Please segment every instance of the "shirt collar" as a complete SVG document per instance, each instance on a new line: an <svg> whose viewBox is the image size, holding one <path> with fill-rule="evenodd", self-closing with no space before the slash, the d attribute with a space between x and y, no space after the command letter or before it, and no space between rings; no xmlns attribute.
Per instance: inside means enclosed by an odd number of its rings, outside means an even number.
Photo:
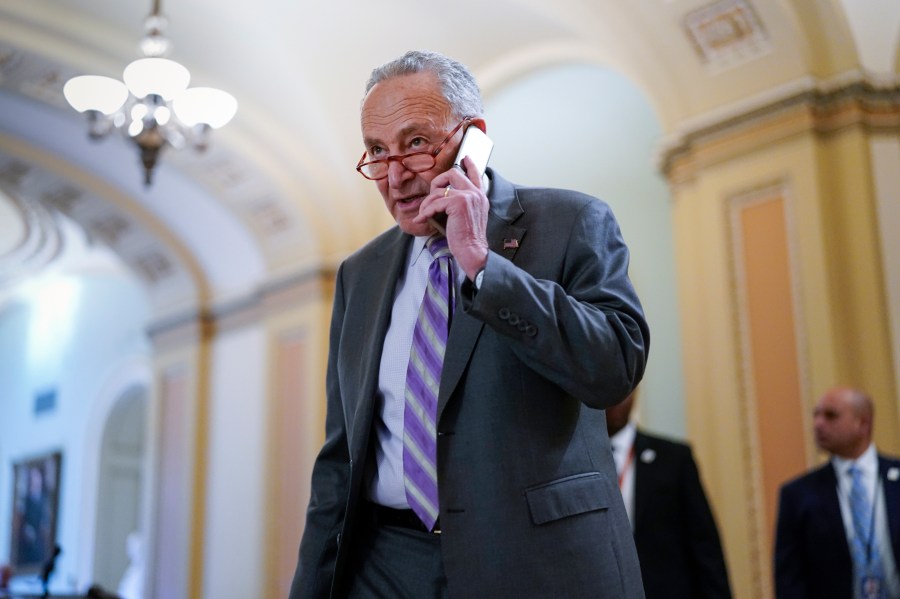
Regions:
<svg viewBox="0 0 900 599"><path fill-rule="evenodd" d="M864 476L876 476L878 466L877 455L877 451L874 443L870 443L869 447L856 459L848 459L837 456L832 456L832 462L839 476L846 475L848 469L854 465L861 471Z"/></svg>
<svg viewBox="0 0 900 599"><path fill-rule="evenodd" d="M423 236L417 236L413 238L411 250L410 268L414 266L426 248L426 242L429 237Z"/></svg>
<svg viewBox="0 0 900 599"><path fill-rule="evenodd" d="M610 438L610 442L613 449L616 453L625 453L630 449L634 442L636 434L636 425L632 422L628 422L624 427Z"/></svg>

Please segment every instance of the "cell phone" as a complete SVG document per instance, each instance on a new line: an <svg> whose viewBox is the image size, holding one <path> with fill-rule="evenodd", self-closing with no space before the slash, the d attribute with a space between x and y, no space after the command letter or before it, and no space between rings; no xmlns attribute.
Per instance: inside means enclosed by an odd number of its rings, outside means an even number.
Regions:
<svg viewBox="0 0 900 599"><path fill-rule="evenodd" d="M483 177L494 145L492 140L477 126L469 125L464 134L458 153L454 160L453 167L459 168L462 172L466 172L462 164L463 159L467 156L474 162L479 174ZM441 234L445 234L446 214L441 213L428 220Z"/></svg>
<svg viewBox="0 0 900 599"><path fill-rule="evenodd" d="M492 140L479 128L473 125L469 125L466 130L457 155L454 161L454 166L459 168L465 172L462 163L464 157L468 156L474 161L475 165L478 169L479 175L483 175L487 166L494 145Z"/></svg>

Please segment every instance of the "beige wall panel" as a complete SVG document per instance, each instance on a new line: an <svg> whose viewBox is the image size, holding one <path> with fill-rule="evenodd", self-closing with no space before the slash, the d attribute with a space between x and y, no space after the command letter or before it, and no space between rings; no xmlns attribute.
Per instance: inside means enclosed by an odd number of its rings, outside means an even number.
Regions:
<svg viewBox="0 0 900 599"><path fill-rule="evenodd" d="M827 279L816 270L801 266L807 262L821 263L823 252L818 230L817 183L815 176L815 144L811 136L794 135L758 154L737 157L727 162L711 164L693 179L675 188L674 221L682 312L688 429L719 521L736 598L753 599L771 596L771 508L776 498L766 488L755 401L746 390L753 387L753 374L742 341L742 304L735 266L734 233L731 229L731 201L776 186L791 190L793 200L784 222L794 221L791 255L798 265L792 289L797 306L794 327L799 355L795 389L806 389L811 375L809 329L815 329L819 338L827 340L831 337L827 302L822 303ZM800 436L801 462L812 452L808 415L801 407L794 417ZM828 351L820 352L818 371L831 371ZM806 390L793 402L802 406L808 402ZM810 296L816 299L814 312L807 313Z"/></svg>
<svg viewBox="0 0 900 599"><path fill-rule="evenodd" d="M324 439L325 390L325 371L333 280L332 274L326 274L276 297L269 297L266 302L267 324L272 361L269 374L269 466L267 476L270 508L267 512L267 567L269 584L265 591L266 599L280 599L287 596L294 572L309 499L312 465Z"/></svg>
<svg viewBox="0 0 900 599"><path fill-rule="evenodd" d="M172 475L181 470L182 457L188 454L188 442L189 432L182 429L186 416L183 412L189 404L189 393L186 372L182 369L172 369L162 374L162 383L160 387L160 401L162 416L160 420L159 465L160 472L166 474L159 477L159 486L157 504L159 512L168 516L156 525L156 545L158 550L155 558L152 579L158 589L179 589L184 593L187 583L184 567L188 556L184 531L189 529L190 515L185 509L184 495L186 481Z"/></svg>
<svg viewBox="0 0 900 599"><path fill-rule="evenodd" d="M849 385L861 387L873 396L878 414L875 432L876 441L881 448L896 453L900 448L900 430L894 398L897 394L888 316L887 293L880 247L877 205L875 195L869 142L871 135L861 128L849 128L824 137L818 162L822 186L823 235L825 239L826 261L823 267L828 274L828 295L831 299L831 320L834 324L835 338L831 348L835 355L835 368L831 376L825 376L814 389L817 395L832 385Z"/></svg>
<svg viewBox="0 0 900 599"><path fill-rule="evenodd" d="M737 222L740 241L736 250L736 270L741 274L738 286L742 308L741 319L745 321L746 350L744 359L749 362L748 404L752 409L757 429L767 546L774 546L774 527L779 486L786 480L807 466L805 444L804 407L796 328L792 269L784 198L776 194L737 207Z"/></svg>
<svg viewBox="0 0 900 599"><path fill-rule="evenodd" d="M873 162L881 247L881 257L886 280L886 293L892 343L894 373L900 373L900 235L896 234L900 231L900 136L875 136L870 141ZM893 410L887 411L900 417L900 396L895 395L893 399ZM898 383L895 379L895 388Z"/></svg>
<svg viewBox="0 0 900 599"><path fill-rule="evenodd" d="M309 497L309 480L302 476L307 469L296 467L304 454L303 436L297 433L304 421L304 405L309 403L310 399L304 388L304 381L308 376L305 355L308 351L308 340L302 331L284 334L276 343L276 386L274 411L278 414L274 422L280 442L276 461L282 468L271 479L274 489L273 509L269 513L273 515L272 530L277 551L275 562L277 588L274 596L287 597L295 566L298 541L303 529L304 507Z"/></svg>
<svg viewBox="0 0 900 599"><path fill-rule="evenodd" d="M153 522L148 565L148 579L149 596L158 599L186 599L197 595L203 568L195 568L197 557L197 538L202 538L202 514L196 514L198 488L202 488L202 470L195 461L198 444L196 429L197 406L196 356L189 350L169 353L157 359L158 393L156 403L158 414L154 420L160 424L156 434L156 469L153 475L156 491L152 501Z"/></svg>
<svg viewBox="0 0 900 599"><path fill-rule="evenodd" d="M679 291L683 328L685 394L688 429L721 533L732 585L737 599L757 599L763 596L761 564L765 561L766 548L756 542L752 477L747 476L748 444L740 440L746 433L740 408L740 381L734 320L730 298L730 283L726 229L722 205L715 192L702 180L693 180L678 188L673 213L679 281Z"/></svg>
<svg viewBox="0 0 900 599"><path fill-rule="evenodd" d="M742 151L717 156L714 147L697 148L694 175L676 180L673 213L683 328L687 423L722 530L736 597L771 597L772 528L779 484L812 466L819 458L811 436L811 407L824 389L835 384L861 385L874 395L880 415L876 435L879 446L894 452L900 442L890 338L868 144L869 135L864 128L851 125L830 129L795 129L776 141L763 133L768 143L754 146L753 131L741 130ZM750 228L750 220L729 223L729 202L781 188L782 217L770 213ZM778 282L766 271L742 285L740 271L769 262L783 268ZM756 287L770 294L775 315L754 307ZM731 246L734 237L743 235L735 225L742 224L760 247ZM794 338L781 338L783 355L763 351L767 345L776 346L777 334L793 330ZM762 254L773 242L781 248L775 257ZM771 239L769 225L781 232L781 238Z"/></svg>

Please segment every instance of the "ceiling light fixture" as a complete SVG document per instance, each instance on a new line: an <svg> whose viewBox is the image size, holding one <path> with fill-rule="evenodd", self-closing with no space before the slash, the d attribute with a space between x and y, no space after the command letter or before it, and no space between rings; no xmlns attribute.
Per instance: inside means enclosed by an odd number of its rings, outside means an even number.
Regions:
<svg viewBox="0 0 900 599"><path fill-rule="evenodd" d="M77 76L68 80L63 88L65 98L72 107L87 116L89 123L89 137L96 140L104 138L113 130L120 130L139 147L144 171L144 182L147 187L152 183L152 174L160 152L167 145L178 149L189 145L199 152L207 149L209 130L222 127L232 119L238 107L235 98L222 90L206 87L187 88L190 78L189 70L177 62L166 58L171 48L171 43L165 35L167 20L160 12L160 0L154 0L152 11L144 22L144 36L140 43L141 58L130 63L123 71L123 81L96 75Z"/></svg>

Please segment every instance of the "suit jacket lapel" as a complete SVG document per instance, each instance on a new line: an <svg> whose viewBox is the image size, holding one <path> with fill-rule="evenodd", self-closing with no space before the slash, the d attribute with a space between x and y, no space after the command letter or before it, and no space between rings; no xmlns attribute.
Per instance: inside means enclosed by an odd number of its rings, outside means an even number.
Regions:
<svg viewBox="0 0 900 599"><path fill-rule="evenodd" d="M491 205L488 222L487 235L490 249L512 261L522 241L527 229L513 224L525 213L518 200L516 189L512 184L488 169L491 176L491 187L489 195Z"/></svg>
<svg viewBox="0 0 900 599"><path fill-rule="evenodd" d="M358 353L360 360L360 381L353 422L355 427L352 437L351 448L364 449L368 446L368 433L371 429L381 358L385 337L390 320L397 281L405 264L412 237L402 233L397 227L385 245L376 252L376 260L362 275L358 289L363 289L366 300L358 302L347 308L361 311L366 314L363 321L372 323L371 329L362 332L358 340Z"/></svg>
<svg viewBox="0 0 900 599"><path fill-rule="evenodd" d="M848 561L850 557L850 550L846 535L838 494L838 482L835 468L833 463L826 463L820 470L821 476L816 477L815 482L817 486L816 493L821 499L822 505L821 521L833 540L834 546L842 547L842 552Z"/></svg>
<svg viewBox="0 0 900 599"><path fill-rule="evenodd" d="M900 473L900 465L896 462L892 462L879 455L879 474L882 482L891 543L895 559L900 563L900 481L898 477Z"/></svg>
<svg viewBox="0 0 900 599"><path fill-rule="evenodd" d="M636 532L638 527L643 520L642 514L646 511L646 503L654 494L651 488L652 484L652 478L651 465L643 462L640 458L644 450L649 448L649 439L638 431L635 436L632 461L634 468L633 514L634 521L633 527Z"/></svg>
<svg viewBox="0 0 900 599"><path fill-rule="evenodd" d="M489 168L487 171L491 180L491 187L488 195L491 205L488 218L487 235L490 250L508 259L513 260L527 229L513 224L524 212L517 198L515 188L512 184L498 176ZM458 302L449 334L438 399L438 419L453 391L456 387L469 361L476 342L484 326L483 322L467 315L461 309L461 302Z"/></svg>

